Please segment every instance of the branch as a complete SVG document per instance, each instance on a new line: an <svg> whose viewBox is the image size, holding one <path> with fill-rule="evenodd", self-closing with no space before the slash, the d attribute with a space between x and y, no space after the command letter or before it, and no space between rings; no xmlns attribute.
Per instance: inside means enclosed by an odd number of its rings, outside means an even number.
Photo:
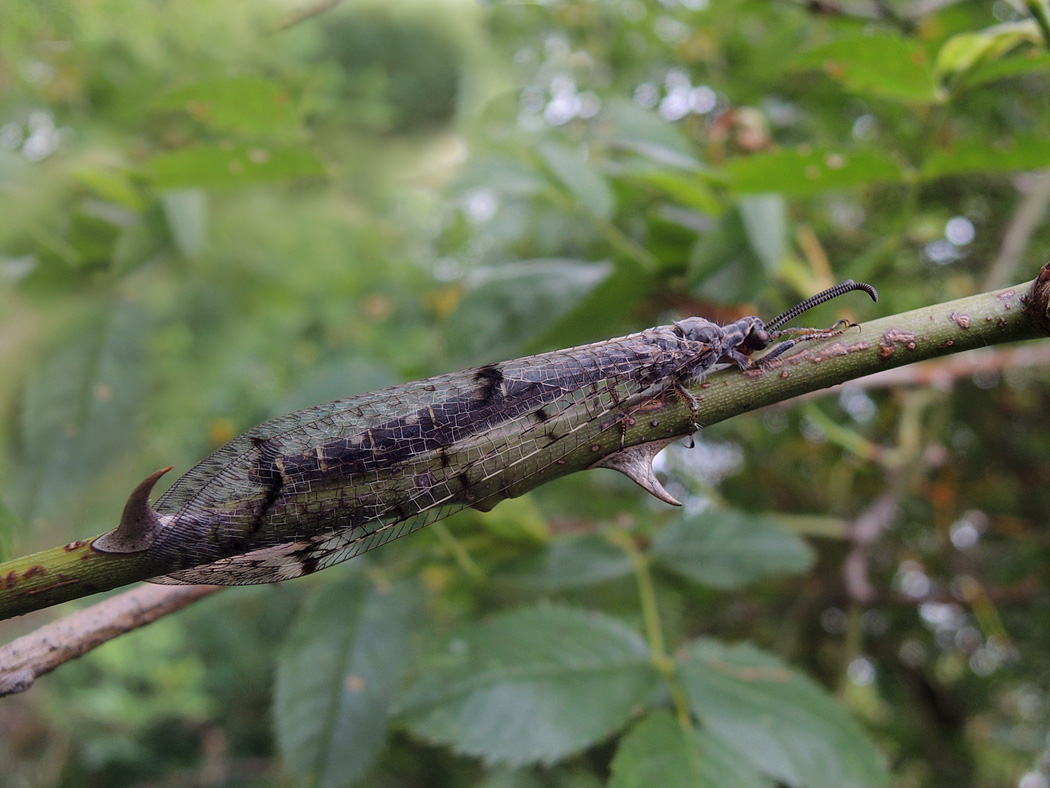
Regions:
<svg viewBox="0 0 1050 788"><path fill-rule="evenodd" d="M1044 0L1024 0L1025 6L1033 20L1042 34L1045 46L1050 49L1050 17Z"/></svg>
<svg viewBox="0 0 1050 788"><path fill-rule="evenodd" d="M177 611L219 590L221 586L168 586L146 585L93 605L42 627L0 648L0 696L21 692L31 687L36 678L122 634L150 623L163 616Z"/></svg>
<svg viewBox="0 0 1050 788"><path fill-rule="evenodd" d="M844 390L894 389L909 386L931 387L943 391L949 391L958 380L971 378L976 375L997 375L1009 369L1050 366L1050 344L1037 344L981 349L965 354L884 371L806 395L803 399L834 395Z"/></svg>
<svg viewBox="0 0 1050 788"><path fill-rule="evenodd" d="M901 493L900 485L894 485L880 496L871 504L850 524L849 531L850 550L843 563L843 579L849 598L853 601L863 604L871 604L878 598L878 592L869 579L869 559L872 548L877 544L885 530L891 526L898 513Z"/></svg>
<svg viewBox="0 0 1050 788"><path fill-rule="evenodd" d="M999 287L1013 279L1015 270L1032 236L1045 219L1050 202L1050 169L1018 176L1017 187L1022 196L1018 207L1011 218L1004 233L999 253L988 269L983 286L989 288Z"/></svg>
<svg viewBox="0 0 1050 788"><path fill-rule="evenodd" d="M988 345L1050 336L1050 263L1033 283L991 292L868 322L829 341L812 344L751 371L724 370L689 388L700 403L699 423L707 426L760 407L888 369ZM165 587L139 588L47 626L0 649L0 693L28 688L36 676L122 632L140 626L217 590L215 586ZM105 553L92 549L93 538L0 564L0 618L10 617L165 573L148 549L138 553ZM515 496L558 476L596 466L596 461L621 449L690 434L692 417L687 404L673 397L635 422L622 437L618 430L608 430L599 442L566 455L564 462L514 485L507 493Z"/></svg>
<svg viewBox="0 0 1050 788"><path fill-rule="evenodd" d="M708 426L744 412L879 371L982 346L1038 337L1048 332L1038 327L1032 317L1048 311L1035 308L1036 302L1045 304L1045 296L1034 298L1026 313L1022 286L962 299L874 321L850 329L832 341L809 344L800 352L778 358L754 370L742 372L732 369L711 375L706 381L692 385L692 392L700 404L699 425ZM78 541L0 565L0 620L167 573L172 569L149 547L133 552L104 552L94 547L95 539ZM685 402L673 397L629 426L624 434L611 429L552 465L537 458L536 466L547 469L514 482L499 495L516 496L559 476L593 467L601 460L628 447L673 439L690 434L692 417ZM124 515L137 504L144 508L150 485L158 478L156 473L134 491Z"/></svg>

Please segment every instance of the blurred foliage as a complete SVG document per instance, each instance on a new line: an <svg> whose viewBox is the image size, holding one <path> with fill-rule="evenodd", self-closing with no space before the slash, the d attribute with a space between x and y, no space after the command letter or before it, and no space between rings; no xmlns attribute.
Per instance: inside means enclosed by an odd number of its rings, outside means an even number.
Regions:
<svg viewBox="0 0 1050 788"><path fill-rule="evenodd" d="M0 30L0 439L0 543L25 553L110 529L129 490L153 468L185 469L245 428L291 409L458 367L617 335L682 316L769 315L838 279L866 279L880 287L882 315L1033 278L1050 238L1050 53L1028 3L693 0L521 3L421 0L399 3L167 4L8 0ZM485 514L470 512L354 562L281 588L236 589L102 648L0 706L0 757L6 785L19 786L227 785L634 786L1046 786L1050 780L1050 591L1045 568L1050 481L1048 373L989 360L987 370L934 387L866 390L770 409L709 430L695 449L672 448L660 460L685 514L670 512L612 473L579 474ZM867 544L853 524L889 511ZM8 640L34 620L4 623ZM831 323L834 307L822 308L811 324Z"/></svg>

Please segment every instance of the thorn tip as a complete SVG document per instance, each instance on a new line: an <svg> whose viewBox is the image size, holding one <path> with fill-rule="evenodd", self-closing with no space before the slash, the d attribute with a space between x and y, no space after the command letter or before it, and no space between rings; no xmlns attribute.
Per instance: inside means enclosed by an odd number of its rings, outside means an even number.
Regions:
<svg viewBox="0 0 1050 788"><path fill-rule="evenodd" d="M147 549L154 541L158 531L163 525L159 514L149 506L149 496L157 481L173 467L169 466L152 474L145 479L133 490L126 503L118 527L93 540L92 547L100 552L113 553L125 553L140 552Z"/></svg>
<svg viewBox="0 0 1050 788"><path fill-rule="evenodd" d="M653 470L652 463L656 455L675 439L670 438L643 443L623 449L607 456L590 467L604 467L619 471L655 497L671 505L682 506L663 486L657 478Z"/></svg>

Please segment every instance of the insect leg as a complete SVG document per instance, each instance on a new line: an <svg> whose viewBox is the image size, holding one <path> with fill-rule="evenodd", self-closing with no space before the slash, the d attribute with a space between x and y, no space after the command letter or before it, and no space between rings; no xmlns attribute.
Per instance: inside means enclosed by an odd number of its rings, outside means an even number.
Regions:
<svg viewBox="0 0 1050 788"><path fill-rule="evenodd" d="M804 338L803 341L808 341L810 337L818 339L831 337L840 334L847 329L860 325L846 319L840 319L830 327L825 329L821 329L800 327L791 327L779 330L774 336L787 335L792 335Z"/></svg>
<svg viewBox="0 0 1050 788"><path fill-rule="evenodd" d="M692 433L697 431L701 428L698 422L699 412L699 403L695 396L690 393L682 384L679 380L674 380L673 385L675 393L689 408L691 416ZM691 434L691 448L695 445Z"/></svg>
<svg viewBox="0 0 1050 788"><path fill-rule="evenodd" d="M630 411L626 407L626 401L621 398L616 388L616 380L610 379L607 383L606 390L610 396L610 400L612 406L611 410L616 410L620 414L617 419L621 431L620 449L623 450L626 445L627 432L633 421Z"/></svg>
<svg viewBox="0 0 1050 788"><path fill-rule="evenodd" d="M782 329L779 334L794 334L798 336L778 344L775 348L757 361L759 365L773 360L782 355L797 344L808 341L827 339L840 335L847 329L859 325L849 320L841 319L827 329L792 328Z"/></svg>
<svg viewBox="0 0 1050 788"><path fill-rule="evenodd" d="M753 366L753 362L747 354L743 353L736 349L727 347L722 350L722 355L727 356L742 370L751 369Z"/></svg>

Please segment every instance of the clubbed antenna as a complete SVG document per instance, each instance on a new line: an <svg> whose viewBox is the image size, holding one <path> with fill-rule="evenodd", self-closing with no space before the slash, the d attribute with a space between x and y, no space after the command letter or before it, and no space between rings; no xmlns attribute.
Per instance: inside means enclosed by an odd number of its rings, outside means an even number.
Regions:
<svg viewBox="0 0 1050 788"><path fill-rule="evenodd" d="M858 283L852 280L848 280L821 292L807 299L773 319L765 324L765 329L770 332L775 331L781 326L801 314L816 306L846 293L857 290L861 290L869 294L874 301L878 302L878 293L875 287L866 283Z"/></svg>

